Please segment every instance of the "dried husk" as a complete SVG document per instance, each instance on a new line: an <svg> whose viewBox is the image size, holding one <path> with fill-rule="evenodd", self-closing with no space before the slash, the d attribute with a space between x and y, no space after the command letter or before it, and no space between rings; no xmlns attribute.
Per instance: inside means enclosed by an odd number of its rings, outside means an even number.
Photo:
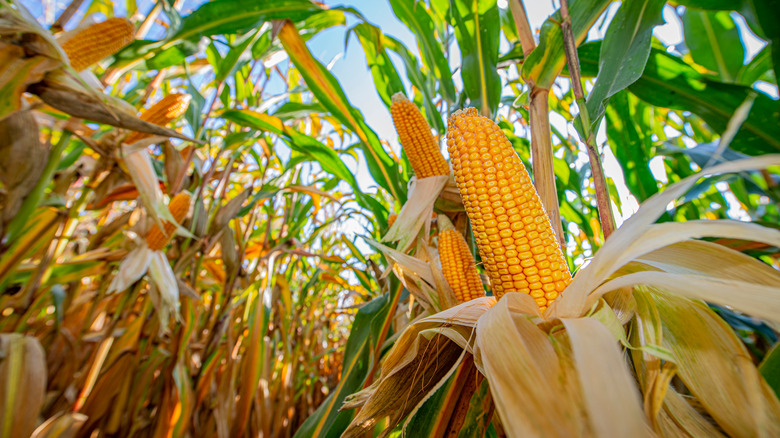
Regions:
<svg viewBox="0 0 780 438"><path fill-rule="evenodd" d="M5 190L3 202L0 206L0 231L11 221L21 206L24 199L34 188L48 160L48 148L40 142L38 135L38 127L34 117L30 111L18 111L0 121L0 178Z"/></svg>
<svg viewBox="0 0 780 438"><path fill-rule="evenodd" d="M386 414L385 407L397 402L382 382L390 376L407 376L406 385L416 385L407 367L421 356L414 342L429 333L447 336L469 355L487 379L502 425L509 436L723 436L779 436L780 402L761 376L745 348L732 329L700 299L704 299L774 321L780 320L780 273L757 260L723 246L693 239L708 236L724 236L780 244L780 232L754 224L732 221L692 221L685 223L653 224L669 204L687 190L701 174L676 183L651 199L611 237L555 304L542 317L530 296L509 292L497 303L490 297L468 302L420 320L404 330L385 360L379 381L353 398L344 407L371 406L371 411ZM600 297L615 290L631 293L630 339L618 318ZM733 162L708 169L708 173L730 172L780 164L780 155ZM630 346L635 376L630 373L619 343ZM367 411L352 423L353 428L373 422ZM682 394L670 383L676 375L691 394ZM392 416L389 429L396 425Z"/></svg>
<svg viewBox="0 0 780 438"><path fill-rule="evenodd" d="M88 417L86 415L76 412L61 412L51 417L39 426L30 437L33 438L74 438L81 427L86 421Z"/></svg>
<svg viewBox="0 0 780 438"><path fill-rule="evenodd" d="M441 175L418 179L413 179L410 184L409 197L399 213L396 220L382 239L382 242L399 242L397 248L404 252L409 249L422 230L423 236L427 237L430 231L430 220L436 200L449 179L450 175Z"/></svg>
<svg viewBox="0 0 780 438"><path fill-rule="evenodd" d="M19 46L0 41L0 120L23 108L22 95L30 85L41 81L46 73L59 67L61 63L53 59L43 56L25 57L24 49Z"/></svg>
<svg viewBox="0 0 780 438"><path fill-rule="evenodd" d="M175 131L144 121L134 114L127 112L127 107L116 104L110 99L101 100L97 98L95 93L88 90L79 83L71 79L63 72L53 72L46 75L44 80L30 87L29 91L37 95L47 104L54 108L73 116L130 130L168 137L172 137L195 142L197 141Z"/></svg>
<svg viewBox="0 0 780 438"><path fill-rule="evenodd" d="M13 438L30 436L37 426L38 414L43 406L46 387L47 369L44 350L36 337L5 333L0 335L0 438Z"/></svg>

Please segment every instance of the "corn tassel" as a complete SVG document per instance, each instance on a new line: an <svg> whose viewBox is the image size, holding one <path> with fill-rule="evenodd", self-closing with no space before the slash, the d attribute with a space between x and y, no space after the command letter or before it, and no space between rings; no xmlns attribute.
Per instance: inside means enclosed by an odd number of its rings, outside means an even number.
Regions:
<svg viewBox="0 0 780 438"><path fill-rule="evenodd" d="M406 153L412 167L418 179L441 175L450 175L449 167L441 152L440 148L432 134L430 127L417 107L412 103L401 93L396 93L392 98L391 113L396 130L399 136L400 142Z"/></svg>
<svg viewBox="0 0 780 438"><path fill-rule="evenodd" d="M485 292L473 258L463 235L454 229L446 229L439 232L439 256L441 261L443 274L454 293L460 303L484 296Z"/></svg>
<svg viewBox="0 0 780 438"><path fill-rule="evenodd" d="M476 109L470 108L453 113L449 121L447 143L458 187L471 223L485 269L490 279L494 295L498 299L509 291L529 294L543 311L560 295L571 281L571 276L549 220L525 167L506 137L494 122L478 114Z"/></svg>
<svg viewBox="0 0 780 438"><path fill-rule="evenodd" d="M161 126L165 126L185 113L190 101L190 95L186 94L174 93L166 96L142 113L139 117L144 121ZM151 134L137 132L133 132L125 141L126 144L132 144L144 138L151 136Z"/></svg>
<svg viewBox="0 0 780 438"><path fill-rule="evenodd" d="M76 71L82 71L106 57L114 54L134 40L135 28L126 18L112 17L102 22L91 25L79 32L62 44L62 48L68 57L71 65Z"/></svg>
<svg viewBox="0 0 780 438"><path fill-rule="evenodd" d="M149 231L146 236L147 245L151 250L156 251L162 250L169 242L177 225L168 221L164 221L164 230L162 230L155 224ZM190 207L190 194L186 192L179 192L170 202L168 207L174 219L180 224L185 219Z"/></svg>

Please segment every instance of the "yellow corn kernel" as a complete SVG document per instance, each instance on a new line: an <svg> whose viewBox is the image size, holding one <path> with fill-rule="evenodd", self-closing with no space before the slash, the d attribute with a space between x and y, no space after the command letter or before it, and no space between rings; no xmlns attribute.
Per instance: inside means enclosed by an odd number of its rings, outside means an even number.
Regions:
<svg viewBox="0 0 780 438"><path fill-rule="evenodd" d="M126 18L113 17L101 22L89 26L77 33L62 44L62 48L68 57L73 68L77 71L81 71L94 64L106 57L114 54L134 40L135 28Z"/></svg>
<svg viewBox="0 0 780 438"><path fill-rule="evenodd" d="M448 229L440 231L439 238L439 254L442 266L443 275L450 286L459 302L466 302L486 295L473 258L469 250L467 243L462 235L454 229Z"/></svg>
<svg viewBox="0 0 780 438"><path fill-rule="evenodd" d="M479 115L475 108L468 108L454 113L448 122L447 143L457 184L475 236L483 263L491 282L493 293L497 299L509 291L529 294L544 311L564 290L571 281L571 275L546 213L524 165L499 127L489 119Z"/></svg>
<svg viewBox="0 0 780 438"><path fill-rule="evenodd" d="M177 225L167 221L163 221L164 231L159 228L156 224L150 229L146 236L147 245L150 249L155 251L162 250L168 243L171 239L174 231ZM171 214L178 224L181 224L186 217L190 206L190 194L183 191L173 197L168 206L169 210Z"/></svg>
<svg viewBox="0 0 780 438"><path fill-rule="evenodd" d="M398 214L392 214L388 217L387 224L388 228L392 227L396 220L398 216Z"/></svg>
<svg viewBox="0 0 780 438"><path fill-rule="evenodd" d="M449 175L449 167L441 152L440 148L432 134L430 127L417 107L401 93L397 93L392 97L391 114L400 142L406 153L417 178L421 179L432 176Z"/></svg>
<svg viewBox="0 0 780 438"><path fill-rule="evenodd" d="M190 94L173 93L167 95L140 115L140 119L161 126L165 126L185 113L190 101ZM144 138L151 136L151 134L137 132L133 132L124 142L128 144L132 144Z"/></svg>

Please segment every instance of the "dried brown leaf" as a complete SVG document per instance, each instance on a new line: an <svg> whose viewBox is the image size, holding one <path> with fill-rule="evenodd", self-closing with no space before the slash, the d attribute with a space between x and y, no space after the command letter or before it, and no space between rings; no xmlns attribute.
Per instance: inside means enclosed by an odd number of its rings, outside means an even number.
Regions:
<svg viewBox="0 0 780 438"><path fill-rule="evenodd" d="M30 435L37 425L37 419L43 404L46 387L47 371L44 349L36 338L17 334L0 334L0 437L5 438L25 437Z"/></svg>
<svg viewBox="0 0 780 438"><path fill-rule="evenodd" d="M135 115L127 112L124 108L117 105L112 105L110 100L103 102L95 97L95 93L91 93L80 85L62 75L56 75L48 74L44 80L30 87L29 91L37 95L47 104L72 116L131 130L151 134L182 139L195 142L199 142L175 131L142 120Z"/></svg>
<svg viewBox="0 0 780 438"><path fill-rule="evenodd" d="M34 117L30 111L18 111L1 120L0 121L0 181L6 187L5 199L2 204L1 224L7 224L13 218L20 207L24 199L36 185L48 159L48 148L38 139L38 127Z"/></svg>

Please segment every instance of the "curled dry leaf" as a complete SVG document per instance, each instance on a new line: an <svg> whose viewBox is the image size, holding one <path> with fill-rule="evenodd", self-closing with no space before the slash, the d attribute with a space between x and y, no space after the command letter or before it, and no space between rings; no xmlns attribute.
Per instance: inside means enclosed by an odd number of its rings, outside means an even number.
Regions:
<svg viewBox="0 0 780 438"><path fill-rule="evenodd" d="M229 201L222 207L220 209L217 213L214 220L211 232L214 234L218 232L228 225L229 221L236 216L252 192L251 186Z"/></svg>
<svg viewBox="0 0 780 438"><path fill-rule="evenodd" d="M142 120L134 114L128 113L125 107L114 103L109 99L102 101L95 97L95 93L88 90L62 73L48 74L44 80L30 87L29 91L37 95L47 104L72 116L131 130L157 135L176 138L201 143L175 131Z"/></svg>
<svg viewBox="0 0 780 438"><path fill-rule="evenodd" d="M35 55L40 55L50 58L59 64L64 63L67 58L63 50L48 30L44 29L22 3L14 0L0 2L0 36L4 40L20 46L28 53Z"/></svg>
<svg viewBox="0 0 780 438"><path fill-rule="evenodd" d="M60 64L53 59L42 56L25 57L24 48L0 41L0 119L9 115L22 108L22 95L29 86L42 80L47 72L57 68Z"/></svg>
<svg viewBox="0 0 780 438"><path fill-rule="evenodd" d="M39 412L43 406L47 376L47 370L44 351L37 338L16 334L0 334L0 392L0 437L6 438L30 436L37 424Z"/></svg>
<svg viewBox="0 0 780 438"><path fill-rule="evenodd" d="M343 438L357 437L373 429L378 421L387 416L391 416L391 424L396 424L428 396L441 381L457 367L462 351L460 347L445 336L431 333L431 339L421 336L416 338L410 348L404 366L396 368L397 372L388 375L377 383L373 397L360 396L345 403L343 410L363 405L361 410L343 434ZM388 428L379 437L386 437L393 428ZM418 382L410 385L409 382Z"/></svg>
<svg viewBox="0 0 780 438"><path fill-rule="evenodd" d="M76 412L60 412L47 420L38 427L31 436L31 438L73 438L88 418L86 415Z"/></svg>
<svg viewBox="0 0 780 438"><path fill-rule="evenodd" d="M0 178L5 190L5 198L0 207L0 225L4 225L11 221L20 207L24 198L28 195L36 184L46 164L48 157L48 148L38 139L38 127L31 111L18 111L0 121Z"/></svg>
<svg viewBox="0 0 780 438"><path fill-rule="evenodd" d="M408 199L402 208L393 224L381 241L388 242L399 241L397 247L402 251L408 250L422 229L426 237L430 231L430 220L436 200L449 179L449 175L439 175L425 178L412 180Z"/></svg>

